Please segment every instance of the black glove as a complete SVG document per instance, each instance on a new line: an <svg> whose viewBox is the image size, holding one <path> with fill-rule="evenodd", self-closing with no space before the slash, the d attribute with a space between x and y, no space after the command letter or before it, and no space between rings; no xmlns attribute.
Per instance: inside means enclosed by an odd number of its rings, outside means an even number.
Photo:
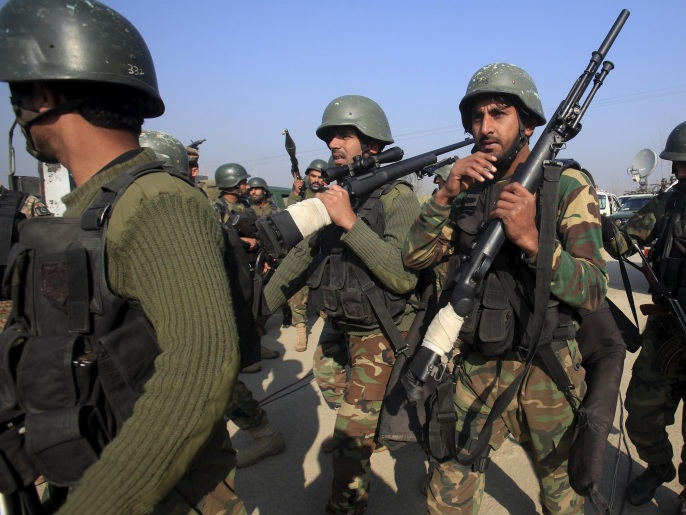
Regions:
<svg viewBox="0 0 686 515"><path fill-rule="evenodd" d="M602 233L603 243L605 244L610 241L615 237L615 232L616 228L615 224L612 219L604 215L601 215L601 219Z"/></svg>
<svg viewBox="0 0 686 515"><path fill-rule="evenodd" d="M415 401L421 401L423 397L423 389L425 384L430 376L435 374L435 371L441 360L439 355L425 347L420 347L414 356L410 365L405 375L401 378L401 382L406 391L410 400Z"/></svg>

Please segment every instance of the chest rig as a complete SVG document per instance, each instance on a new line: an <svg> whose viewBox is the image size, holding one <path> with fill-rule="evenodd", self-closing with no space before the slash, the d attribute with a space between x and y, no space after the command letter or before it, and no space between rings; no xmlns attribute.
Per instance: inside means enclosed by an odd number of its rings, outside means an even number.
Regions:
<svg viewBox="0 0 686 515"><path fill-rule="evenodd" d="M651 254L654 268L660 280L664 282L668 290L677 296L682 308L686 309L686 243L686 205L684 193L678 190L673 190L662 194L656 215L658 225L656 233L658 238Z"/></svg>
<svg viewBox="0 0 686 515"><path fill-rule="evenodd" d="M346 246L341 240L343 229L333 224L321 230L317 243L318 251L310 267L307 284L310 289L309 301L315 310L323 311L335 321L371 329L379 326L379 319L369 299L371 293L382 303L395 324L399 323L403 315L409 295L399 295L390 291L381 283L370 278L369 271L360 258L348 250ZM383 237L385 230L385 212L381 197L397 186L401 181L394 181L374 191L356 211L357 216L365 222L378 236Z"/></svg>
<svg viewBox="0 0 686 515"><path fill-rule="evenodd" d="M120 430L154 370L154 361L159 352L155 333L139 304L114 294L108 287L105 246L108 223L113 207L129 185L142 175L161 171L163 163L155 161L119 176L102 188L95 202L78 218L39 217L25 220L19 226L19 243L13 247L5 281L10 283L14 305L7 327L0 335L0 454L0 491L10 493L19 486L31 484L40 473L55 486L71 486L78 484L85 470L97 460L103 448Z"/></svg>

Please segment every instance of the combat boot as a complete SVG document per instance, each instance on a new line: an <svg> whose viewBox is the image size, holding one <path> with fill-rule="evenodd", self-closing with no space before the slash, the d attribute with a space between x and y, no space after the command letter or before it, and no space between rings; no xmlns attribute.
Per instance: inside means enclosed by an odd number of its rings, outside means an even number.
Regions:
<svg viewBox="0 0 686 515"><path fill-rule="evenodd" d="M628 486L625 495L627 502L635 506L640 506L650 501L654 496L655 492L659 486L666 482L673 480L676 476L676 470L673 464L671 462L659 465L649 465L644 472L632 480Z"/></svg>
<svg viewBox="0 0 686 515"><path fill-rule="evenodd" d="M262 345L261 348L261 359L275 359L277 358L281 355L278 351L270 349Z"/></svg>
<svg viewBox="0 0 686 515"><path fill-rule="evenodd" d="M306 351L307 347L307 326L303 323L296 324L297 336L295 347L295 351L302 352Z"/></svg>
<svg viewBox="0 0 686 515"><path fill-rule="evenodd" d="M256 464L264 458L282 452L285 448L285 442L281 433L267 420L257 427L248 430L254 440L252 446L243 451L239 451L237 455L237 468L244 468Z"/></svg>

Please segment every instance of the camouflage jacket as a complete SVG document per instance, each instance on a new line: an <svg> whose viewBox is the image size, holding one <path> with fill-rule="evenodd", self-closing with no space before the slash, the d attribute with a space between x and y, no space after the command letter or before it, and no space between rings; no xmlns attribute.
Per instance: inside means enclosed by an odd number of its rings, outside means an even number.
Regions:
<svg viewBox="0 0 686 515"><path fill-rule="evenodd" d="M681 202L686 203L686 188L674 187L669 192L661 193L652 199L629 219L621 228L614 231L614 237L604 240L604 248L612 257L617 258L621 255L625 257L634 253L633 244L641 246L650 244L659 237L663 219L667 208L667 204L681 196Z"/></svg>
<svg viewBox="0 0 686 515"><path fill-rule="evenodd" d="M598 203L594 188L580 171L567 168L560 177L557 211L556 237L552 267L551 294L572 307L590 309L597 307L604 298L607 290L607 274L604 260L601 253L602 245L602 236ZM454 249L458 237L455 222L464 209L464 195L457 197L451 206L443 206L431 199L425 204L420 215L411 228L403 248L403 261L408 268L419 269L428 267L440 261L449 249ZM535 270L537 260L535 255L532 259L522 258L522 265ZM506 178L485 188L501 187L510 179ZM493 205L499 195L493 195Z"/></svg>

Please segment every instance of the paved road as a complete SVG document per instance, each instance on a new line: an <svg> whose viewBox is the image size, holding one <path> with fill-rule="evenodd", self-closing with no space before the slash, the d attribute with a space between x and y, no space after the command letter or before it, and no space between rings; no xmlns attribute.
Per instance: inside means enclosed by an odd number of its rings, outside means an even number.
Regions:
<svg viewBox="0 0 686 515"><path fill-rule="evenodd" d="M322 440L332 433L334 414L325 404L315 384L310 381L311 359L322 324L320 319L314 322L307 352L301 353L294 352L295 328L280 328L280 318L274 316L269 323L265 344L284 353L280 359L262 361L262 373L240 376L252 390L256 398L264 399L287 387L288 395L268 402L264 406L271 420L283 433L288 446L284 453L266 459L256 465L238 471L236 481L239 495L244 499L249 513L264 515L294 515L322 513L329 494L331 478L331 457L319 451ZM404 514L420 514L425 512L425 498L418 492L418 484L426 469L423 453L416 445L408 445L398 450L375 453L372 458L373 479L368 510L368 515ZM494 457L487 474L486 493L481 513L492 515L541 513L539 487L527 457L517 444L508 441ZM634 461L629 460L624 445L618 455L617 449L621 439L620 420L625 414L618 408L614 426L608 440L605 458L605 470L602 493L609 500L614 489L613 515L620 513L621 499L630 474L635 476L644 469L630 443L628 448ZM622 513L629 515L673 513L681 486L675 480L657 490L656 498L651 504L638 508L626 505ZM616 260L609 260L608 267L611 278L609 297L630 315ZM644 278L639 272L629 269L637 305L649 302ZM250 442L249 436L229 422L229 427L237 449L246 448ZM628 354L625 364L622 393L626 391L635 355ZM681 442L680 423L671 428L672 442ZM595 513L588 505L585 514Z"/></svg>

